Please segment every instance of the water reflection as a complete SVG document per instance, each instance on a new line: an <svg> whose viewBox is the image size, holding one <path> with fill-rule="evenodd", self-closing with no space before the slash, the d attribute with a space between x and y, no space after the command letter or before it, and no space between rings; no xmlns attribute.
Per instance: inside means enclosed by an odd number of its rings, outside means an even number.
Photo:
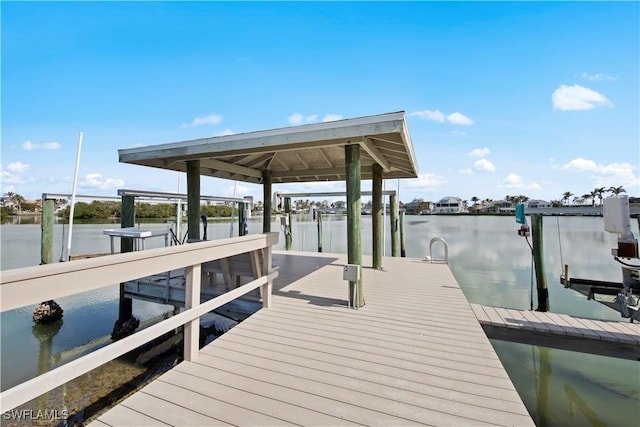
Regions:
<svg viewBox="0 0 640 427"><path fill-rule="evenodd" d="M515 343L492 340L493 345L530 414L538 426L571 426L600 425L635 426L640 415L640 369L637 362Z"/></svg>
<svg viewBox="0 0 640 427"><path fill-rule="evenodd" d="M624 360L497 341L491 341L527 408L538 425L556 425L571 426L598 425L635 426L640 417L640 363ZM528 245L516 232L517 225L512 217L406 216L406 256L420 258L427 256L429 241L434 237L441 237L448 241L451 270L470 302L524 309L530 308L531 257ZM46 352L65 355L74 348L93 348L92 340L109 335L117 314L118 290L115 285L89 294L65 298L58 301L65 310L65 321L51 342L42 342L30 332L33 306L1 314L0 323L2 350L2 389L7 388L36 374ZM610 249L616 245L616 236L603 232L603 218L574 217L566 218L544 217L545 256L551 311L604 319L621 320L618 313L560 285L559 280L564 262L571 265L572 276L604 280L619 280L621 271L610 255ZM36 265L40 262L40 227L36 224L3 225L1 235L2 269ZM79 224L74 230L73 253L109 252L109 239L101 233L113 224ZM346 225L345 216L323 217L323 252L346 252ZM305 216L294 217L292 249L316 252L317 247L317 227ZM136 300L133 313L142 320L173 308ZM209 239L229 237L230 221L209 219L208 231ZM371 255L371 218L364 216L362 224L363 253ZM262 218L252 218L248 225L250 235L261 232ZM62 224L54 227L56 249L62 242ZM385 252L390 255L389 223L387 217ZM272 230L280 231L279 219L274 217ZM434 246L434 257L442 257L440 246ZM149 248L164 243L151 239ZM157 223L143 226L150 228L167 226ZM62 358L54 358L54 364L63 363ZM278 248L285 248L282 235ZM640 235L634 222L633 232ZM83 352L73 352L74 357Z"/></svg>

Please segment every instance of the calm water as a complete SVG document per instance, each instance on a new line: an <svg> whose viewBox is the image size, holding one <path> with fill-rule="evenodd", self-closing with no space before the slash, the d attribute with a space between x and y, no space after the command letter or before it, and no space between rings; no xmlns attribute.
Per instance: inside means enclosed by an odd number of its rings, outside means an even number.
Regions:
<svg viewBox="0 0 640 427"><path fill-rule="evenodd" d="M635 426L640 418L640 363L617 359L499 341L492 342L500 358L537 425L553 425L574 426L595 425ZM517 234L517 225L512 217L438 216L407 216L405 220L407 256L421 258L427 255L429 242L432 237L441 237L448 241L450 267L470 302L523 309L530 308L531 256L526 241ZM572 291L564 289L558 282L563 263L570 263L572 276L605 280L620 280L620 270L609 253L616 244L616 236L603 232L603 219L598 217L546 217L544 224L545 259L550 297L551 311L603 319L619 320L619 314ZM98 291L58 300L65 310L63 325L53 339L52 354L70 358L81 353L69 350L109 334L117 316L118 288L114 286ZM1 314L1 377L3 390L37 374L39 341L32 332L31 316L34 306ZM40 225L36 224L1 225L1 270L39 264ZM114 224L74 225L72 254L109 252L109 239L101 233ZM323 217L324 252L346 252L346 221L344 216ZM293 250L315 251L317 247L316 224L301 216L293 222ZM134 300L134 312L142 321L172 308ZM210 221L207 233L210 239L230 236L229 221ZM371 254L371 217L363 217L363 252ZM63 244L63 225L55 225L56 260ZM262 227L262 219L256 218L249 222L249 233L259 233ZM148 239L146 248L163 246L163 239ZM443 257L441 246L435 245L433 257ZM164 228L164 224L145 224L144 228ZM386 254L390 254L390 238L386 235ZM282 234L278 248L284 248L284 238ZM638 236L637 224L633 223L634 234ZM271 230L280 230L275 221Z"/></svg>

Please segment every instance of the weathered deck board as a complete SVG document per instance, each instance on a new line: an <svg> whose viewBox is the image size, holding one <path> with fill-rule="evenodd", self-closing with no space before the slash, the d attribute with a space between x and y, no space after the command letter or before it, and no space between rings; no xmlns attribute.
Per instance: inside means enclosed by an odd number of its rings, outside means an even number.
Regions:
<svg viewBox="0 0 640 427"><path fill-rule="evenodd" d="M489 338L595 354L632 360L640 360L640 325L636 323L589 319L562 314L498 308L471 304L473 311ZM492 313L491 317L486 313Z"/></svg>
<svg viewBox="0 0 640 427"><path fill-rule="evenodd" d="M146 422L141 418L139 424L153 423L158 419L167 424L306 425L534 425L530 417L447 265L402 258L384 258L386 272L364 268L366 306L356 310L346 307L347 285L342 279L342 266L347 262L344 255L289 252L274 254L274 265L280 266L280 275L274 284L273 308L260 311L202 349L196 362L184 362L98 418L99 423L119 425L136 417L150 417Z"/></svg>
<svg viewBox="0 0 640 427"><path fill-rule="evenodd" d="M480 323L501 327L505 326L538 332L562 335L567 335L589 339L595 339L614 342L622 342L640 346L640 324L636 323L609 321L584 318L562 314L545 312L523 311L484 306L477 304L471 304L474 313L478 313L477 318ZM495 313L494 317L482 316L483 311ZM521 316L527 320L514 322L513 318ZM495 315L510 316L498 319Z"/></svg>

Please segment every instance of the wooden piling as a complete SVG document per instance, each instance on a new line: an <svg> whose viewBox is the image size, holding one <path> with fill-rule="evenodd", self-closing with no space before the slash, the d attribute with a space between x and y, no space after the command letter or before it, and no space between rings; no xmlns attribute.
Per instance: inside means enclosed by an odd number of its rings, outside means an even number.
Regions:
<svg viewBox="0 0 640 427"><path fill-rule="evenodd" d="M323 240L322 219L322 214L320 210L317 210L316 215L317 224L318 238L318 251L320 254L323 250Z"/></svg>
<svg viewBox="0 0 640 427"><path fill-rule="evenodd" d="M249 207L248 203L238 203L238 236L244 236L248 234L247 211Z"/></svg>
<svg viewBox="0 0 640 427"><path fill-rule="evenodd" d="M405 212L406 211L402 210L399 213L399 227L400 249L400 256L402 257L406 257L406 246L405 241L404 226Z"/></svg>
<svg viewBox="0 0 640 427"><path fill-rule="evenodd" d="M284 228L285 238L285 248L287 251L291 250L292 240L291 212L291 197L284 197L284 211L286 219L286 223Z"/></svg>
<svg viewBox="0 0 640 427"><path fill-rule="evenodd" d="M537 287L538 303L537 311L545 312L549 311L549 302L545 268L544 262L543 235L543 218L541 214L531 214L532 228L532 235L533 253Z"/></svg>
<svg viewBox="0 0 640 427"><path fill-rule="evenodd" d="M135 226L135 198L132 196L122 196L121 201L121 228L126 228ZM129 320L133 316L132 311L132 299L124 297L124 283L120 283L119 314L119 321L123 323ZM133 252L133 238L128 238L122 237L120 240L120 253Z"/></svg>
<svg viewBox="0 0 640 427"><path fill-rule="evenodd" d="M263 195L263 233L271 232L271 219L272 203L271 199L272 195L272 174L270 170L263 170L262 173Z"/></svg>
<svg viewBox="0 0 640 427"><path fill-rule="evenodd" d="M361 168L360 145L356 144L350 144L345 146L346 169L347 214L347 232L348 264L358 264L362 270L361 217ZM364 306L363 276L361 271L359 282L349 281L349 300L353 307L360 307ZM358 301L355 301L353 290L357 285L358 291Z"/></svg>
<svg viewBox="0 0 640 427"><path fill-rule="evenodd" d="M54 248L53 235L55 200L45 199L43 196L42 201L41 224L41 264L49 264L53 262L53 252Z"/></svg>
<svg viewBox="0 0 640 427"><path fill-rule="evenodd" d="M382 171L382 167L377 164L373 164L372 197L372 256L373 254L372 267L375 269L382 269L383 239L383 224L382 199L383 176Z"/></svg>
<svg viewBox="0 0 640 427"><path fill-rule="evenodd" d="M397 194L390 195L390 216L391 238L391 253L393 257L400 257L400 248L399 225L399 215L398 198Z"/></svg>
<svg viewBox="0 0 640 427"><path fill-rule="evenodd" d="M200 160L190 160L186 162L187 172L187 208L188 212L187 216L188 236L188 240L195 241L200 241Z"/></svg>

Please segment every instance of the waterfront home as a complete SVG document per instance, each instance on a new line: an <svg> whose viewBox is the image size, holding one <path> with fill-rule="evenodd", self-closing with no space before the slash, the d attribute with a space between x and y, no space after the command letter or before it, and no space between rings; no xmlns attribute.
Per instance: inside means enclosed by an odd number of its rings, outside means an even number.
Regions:
<svg viewBox="0 0 640 427"><path fill-rule="evenodd" d="M551 203L551 202L546 201L542 200L536 200L532 199L525 202L525 207L528 208L549 208L553 207Z"/></svg>
<svg viewBox="0 0 640 427"><path fill-rule="evenodd" d="M504 214L513 213L515 210L511 202L504 200L495 201L482 207L481 212L486 213L491 213Z"/></svg>
<svg viewBox="0 0 640 427"><path fill-rule="evenodd" d="M432 213L436 214L441 213L460 213L467 212L467 206L465 201L458 197L453 197L449 196L441 199L436 203Z"/></svg>

